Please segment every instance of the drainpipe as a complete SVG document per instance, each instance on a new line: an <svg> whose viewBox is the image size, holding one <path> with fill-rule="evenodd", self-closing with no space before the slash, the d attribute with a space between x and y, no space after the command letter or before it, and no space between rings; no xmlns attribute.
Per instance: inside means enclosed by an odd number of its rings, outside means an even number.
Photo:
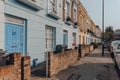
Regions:
<svg viewBox="0 0 120 80"><path fill-rule="evenodd" d="M48 71L49 67L48 69L49 64L48 59L49 61L48 52L46 48L45 50L46 62L46 77L49 77L49 69Z"/></svg>

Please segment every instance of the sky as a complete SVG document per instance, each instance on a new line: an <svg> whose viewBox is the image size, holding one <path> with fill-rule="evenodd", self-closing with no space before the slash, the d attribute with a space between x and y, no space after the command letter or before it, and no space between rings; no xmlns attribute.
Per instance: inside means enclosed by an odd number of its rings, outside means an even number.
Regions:
<svg viewBox="0 0 120 80"><path fill-rule="evenodd" d="M120 0L104 0L104 27L106 28L108 26L113 26L113 28L114 30L119 29L120 29ZM88 13L88 14L94 22L96 24L94 25L99 25L101 29L102 27L102 0L79 0L81 1L83 5L86 9Z"/></svg>

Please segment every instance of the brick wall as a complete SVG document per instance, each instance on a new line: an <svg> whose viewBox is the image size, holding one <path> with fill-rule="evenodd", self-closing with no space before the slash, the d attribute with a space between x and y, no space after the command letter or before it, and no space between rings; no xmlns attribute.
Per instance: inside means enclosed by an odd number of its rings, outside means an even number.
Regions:
<svg viewBox="0 0 120 80"><path fill-rule="evenodd" d="M73 50L70 50L55 54L51 52L48 53L48 72L47 73L49 74L46 74L50 77L57 73L58 72L66 68L77 61L78 57L78 53L77 49ZM94 47L93 49L93 45L91 45L89 46L83 47L82 50L82 57L83 57L88 53L92 51L93 51Z"/></svg>
<svg viewBox="0 0 120 80"><path fill-rule="evenodd" d="M16 77L14 73L14 69L13 65L8 65L10 66L0 67L0 80L16 80Z"/></svg>
<svg viewBox="0 0 120 80"><path fill-rule="evenodd" d="M30 64L30 57L28 56L26 56L22 58L22 64L23 68L22 66L22 71L21 76L22 74L22 80L30 80L31 73Z"/></svg>
<svg viewBox="0 0 120 80"><path fill-rule="evenodd" d="M21 80L21 59L22 55L19 53L13 53L15 54L11 54L11 56L13 59L13 65L15 78L18 80Z"/></svg>
<svg viewBox="0 0 120 80"><path fill-rule="evenodd" d="M90 45L90 52L94 50L94 46L92 45Z"/></svg>
<svg viewBox="0 0 120 80"><path fill-rule="evenodd" d="M83 57L87 54L94 50L93 45L88 45L90 46L83 47L82 50L82 57Z"/></svg>
<svg viewBox="0 0 120 80"><path fill-rule="evenodd" d="M48 64L49 62L48 67L48 72L49 74L47 75L51 76L55 74L61 70L65 69L66 68L77 61L78 56L77 49L73 50L70 50L55 54L51 52L47 54L49 55L48 56L49 59L48 62L49 60Z"/></svg>
<svg viewBox="0 0 120 80"><path fill-rule="evenodd" d="M0 66L0 80L30 80L30 72L29 74L30 70L30 64L29 60L30 62L30 57L26 56L27 57L21 57L23 56L19 53L13 53L15 54L10 54L9 56L10 60L8 61L6 66ZM25 75L21 74L24 73L25 73ZM21 78L24 77L26 78Z"/></svg>

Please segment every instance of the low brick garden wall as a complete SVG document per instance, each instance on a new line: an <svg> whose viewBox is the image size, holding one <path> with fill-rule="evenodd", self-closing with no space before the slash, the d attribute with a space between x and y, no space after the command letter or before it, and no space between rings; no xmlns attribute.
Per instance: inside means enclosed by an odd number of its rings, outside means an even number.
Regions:
<svg viewBox="0 0 120 80"><path fill-rule="evenodd" d="M92 45L90 45L89 50L90 48L90 52L94 50L94 46Z"/></svg>
<svg viewBox="0 0 120 80"><path fill-rule="evenodd" d="M78 50L76 49L72 50L64 51L63 52L54 54L53 52L49 52L47 56L48 56L48 65L47 63L48 67L48 71L47 69L48 73L47 71L48 74L46 74L50 77L62 70L65 69L70 66L70 65L75 63L76 61L77 63L78 57ZM93 45L88 45L90 46L83 47L81 53L82 51L81 57L83 57L90 52L94 50Z"/></svg>
<svg viewBox="0 0 120 80"><path fill-rule="evenodd" d="M30 80L31 78L31 67L30 60L30 56L24 56L26 57L22 57L22 63L21 67L22 65L21 70L22 71L21 74L22 80Z"/></svg>
<svg viewBox="0 0 120 80"><path fill-rule="evenodd" d="M82 48L82 53L81 57L83 57L87 54L94 50L94 49L93 45L88 45L90 46L86 46Z"/></svg>
<svg viewBox="0 0 120 80"><path fill-rule="evenodd" d="M48 64L48 71L49 75L48 73L49 77L64 69L66 68L77 61L78 55L77 49L75 49L73 50L63 51L63 52L55 54L51 52L48 53L48 59L49 57Z"/></svg>
<svg viewBox="0 0 120 80"><path fill-rule="evenodd" d="M8 63L6 63L8 64L4 66L0 66L0 80L30 80L30 75L31 77L30 72L30 57L28 56L21 57L23 56L19 53L13 53L15 54L11 54L9 55L10 59Z"/></svg>
<svg viewBox="0 0 120 80"><path fill-rule="evenodd" d="M0 67L0 80L18 80L16 79L20 80L20 76L19 78L20 75L15 75L14 72L14 66L12 65L8 65L10 66Z"/></svg>

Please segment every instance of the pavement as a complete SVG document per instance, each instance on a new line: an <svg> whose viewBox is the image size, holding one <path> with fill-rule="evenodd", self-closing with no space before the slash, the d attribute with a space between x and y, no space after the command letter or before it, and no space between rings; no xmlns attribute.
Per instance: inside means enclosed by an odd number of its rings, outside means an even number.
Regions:
<svg viewBox="0 0 120 80"><path fill-rule="evenodd" d="M101 50L102 52L101 47L100 47L96 49L95 50L79 60L78 62L73 65L62 71L61 71L52 77L50 78L32 77L32 79L30 80L120 80L114 65L114 62L110 56L110 52L106 49L105 50L105 54L104 56L100 56L102 55Z"/></svg>

